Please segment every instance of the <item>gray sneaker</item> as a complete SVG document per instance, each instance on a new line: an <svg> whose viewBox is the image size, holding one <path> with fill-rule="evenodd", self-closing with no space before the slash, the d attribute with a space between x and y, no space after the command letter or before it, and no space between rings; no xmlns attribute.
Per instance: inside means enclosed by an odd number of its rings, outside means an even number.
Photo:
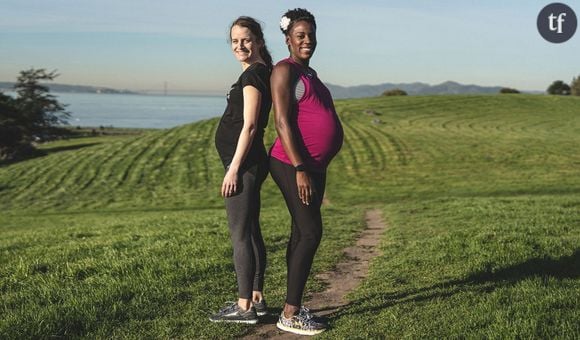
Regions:
<svg viewBox="0 0 580 340"><path fill-rule="evenodd" d="M262 301L257 302L253 302L253 305L256 311L256 314L259 316L267 315L268 314L267 305L265 299L260 300Z"/></svg>
<svg viewBox="0 0 580 340"><path fill-rule="evenodd" d="M296 334L303 335L315 335L320 333L326 330L327 326L325 324L315 321L312 314L308 312L308 309L304 310L304 312L302 308L299 314L295 315L291 318L287 320L284 316L283 311L282 312L277 323L277 328L289 332Z"/></svg>
<svg viewBox="0 0 580 340"><path fill-rule="evenodd" d="M217 313L213 315L208 319L213 322L229 322L234 323L257 324L258 320L255 308L251 307L250 309L243 311L239 306L237 302L230 302L227 306L222 309Z"/></svg>

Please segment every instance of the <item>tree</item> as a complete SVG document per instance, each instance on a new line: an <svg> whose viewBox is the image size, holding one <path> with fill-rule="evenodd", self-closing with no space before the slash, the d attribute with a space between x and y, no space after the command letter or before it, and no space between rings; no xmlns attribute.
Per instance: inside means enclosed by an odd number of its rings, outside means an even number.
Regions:
<svg viewBox="0 0 580 340"><path fill-rule="evenodd" d="M59 75L55 71L47 72L43 69L32 69L21 71L14 88L17 95L15 99L0 92L0 160L6 160L11 161L28 157L37 152L31 143L36 137L45 138L49 136L65 134L65 130L60 128L59 125L65 125L70 115L65 109L65 105L61 104L49 91L48 87L41 85L40 81L46 80L51 81Z"/></svg>
<svg viewBox="0 0 580 340"><path fill-rule="evenodd" d="M384 91L382 94L384 96L406 96L407 94L408 93L403 90L398 88L394 88L394 89Z"/></svg>
<svg viewBox="0 0 580 340"><path fill-rule="evenodd" d="M578 77L574 77L570 85L571 90L571 94L575 96L580 96L580 74Z"/></svg>
<svg viewBox="0 0 580 340"><path fill-rule="evenodd" d="M20 116L16 120L32 134L41 134L48 133L50 129L58 125L66 125L71 114L65 110L65 106L58 101L55 96L51 95L49 88L40 84L40 81L46 80L51 81L55 79L58 75L55 71L48 72L44 69L32 69L21 71L14 88L17 94L14 105Z"/></svg>
<svg viewBox="0 0 580 340"><path fill-rule="evenodd" d="M17 155L31 148L30 144L26 137L27 135L26 130L22 125L18 123L18 116L19 116L15 107L15 99L0 92L0 160L16 158Z"/></svg>
<svg viewBox="0 0 580 340"><path fill-rule="evenodd" d="M16 110L14 106L14 99L10 96L4 94L4 93L0 92L0 122L3 122L9 120L13 120L18 116L16 112Z"/></svg>
<svg viewBox="0 0 580 340"><path fill-rule="evenodd" d="M555 81L549 86L547 90L548 94L557 95L570 95L570 90L571 90L569 85L560 80L556 80L558 81Z"/></svg>
<svg viewBox="0 0 580 340"><path fill-rule="evenodd" d="M521 92L516 89L504 87L500 89L499 93L504 94L518 94Z"/></svg>

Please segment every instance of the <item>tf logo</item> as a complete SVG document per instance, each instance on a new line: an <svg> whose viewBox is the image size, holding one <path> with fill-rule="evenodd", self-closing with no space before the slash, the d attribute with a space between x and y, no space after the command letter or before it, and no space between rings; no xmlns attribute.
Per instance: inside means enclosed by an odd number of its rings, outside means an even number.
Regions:
<svg viewBox="0 0 580 340"><path fill-rule="evenodd" d="M565 4L561 3L553 3L544 7L540 12L537 18L537 27L540 34L544 39L552 43L562 43L570 39L575 33L577 26L577 18L573 10Z"/></svg>

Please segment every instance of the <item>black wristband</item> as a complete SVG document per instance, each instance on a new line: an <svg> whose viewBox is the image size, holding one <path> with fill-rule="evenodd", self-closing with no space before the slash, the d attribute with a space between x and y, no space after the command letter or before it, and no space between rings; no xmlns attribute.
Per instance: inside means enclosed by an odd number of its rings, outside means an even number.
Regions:
<svg viewBox="0 0 580 340"><path fill-rule="evenodd" d="M297 172L302 172L306 171L306 166L305 168L304 164L299 164L294 167Z"/></svg>

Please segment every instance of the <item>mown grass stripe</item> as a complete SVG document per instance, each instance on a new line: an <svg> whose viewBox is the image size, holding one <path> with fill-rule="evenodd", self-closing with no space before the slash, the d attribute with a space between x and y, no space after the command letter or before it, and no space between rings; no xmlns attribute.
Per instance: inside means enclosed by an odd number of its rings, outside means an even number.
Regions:
<svg viewBox="0 0 580 340"><path fill-rule="evenodd" d="M77 193L79 188L82 187L82 178L87 177L87 173L89 168L99 164L98 159L98 149L95 149L83 154L81 160L66 166L65 170L60 178L52 178L51 180L47 179L46 186L38 193L47 197L50 197L51 193L57 197L62 193L69 195L73 195Z"/></svg>
<svg viewBox="0 0 580 340"><path fill-rule="evenodd" d="M125 162L126 158L133 154L134 150L146 145L151 139L155 139L158 132L154 132L150 133L147 133L128 142L117 144L115 149L111 151L111 157L107 158L99 167L99 171L93 180L93 186L85 188L92 190L96 188L108 188L112 187L115 175L118 171L118 167Z"/></svg>
<svg viewBox="0 0 580 340"><path fill-rule="evenodd" d="M353 174L358 174L360 166L359 153L362 149L360 142L356 139L356 135L353 130L353 127L349 124L343 124L344 138L343 145L341 153L339 153L339 157L344 158L345 168L346 171Z"/></svg>
<svg viewBox="0 0 580 340"><path fill-rule="evenodd" d="M373 154L376 159L376 169L379 170L385 169L390 162L388 160L396 158L392 149L389 141L385 134L381 131L368 125L369 124L357 124L360 132L368 142L367 144L371 146L374 150Z"/></svg>
<svg viewBox="0 0 580 340"><path fill-rule="evenodd" d="M59 185L66 177L79 162L75 157L69 157L71 154L63 154L56 158L55 162L49 163L37 174L32 177L30 183L25 186L24 187L20 194L15 197L15 200L26 202L45 198L45 194ZM94 151L90 148L91 147L79 150L75 154L75 156L80 155L81 162L85 162Z"/></svg>
<svg viewBox="0 0 580 340"><path fill-rule="evenodd" d="M117 188L118 187L123 186L129 175L134 168L135 165L148 150L160 140L165 133L166 132L158 132L153 135L146 141L139 143L133 143L130 150L131 152L126 158L121 160L116 163L117 167L113 168L118 175L113 180L113 187Z"/></svg>
<svg viewBox="0 0 580 340"><path fill-rule="evenodd" d="M82 191L89 189L95 182L99 177L103 170L104 166L117 156L129 143L118 143L118 148L113 148L107 149L103 148L103 152L106 156L101 159L96 160L94 170L88 180L84 183L80 189Z"/></svg>

